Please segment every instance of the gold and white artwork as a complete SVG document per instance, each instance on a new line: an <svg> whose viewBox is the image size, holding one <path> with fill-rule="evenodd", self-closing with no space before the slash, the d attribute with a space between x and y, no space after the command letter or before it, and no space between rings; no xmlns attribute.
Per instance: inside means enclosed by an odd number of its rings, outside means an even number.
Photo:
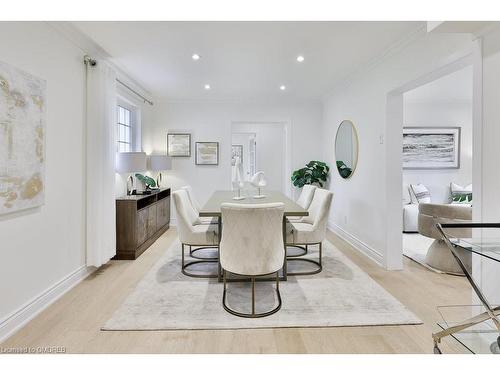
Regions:
<svg viewBox="0 0 500 375"><path fill-rule="evenodd" d="M44 198L45 129L46 95L46 82L28 73L0 61L0 214L8 213L43 205Z"/></svg>

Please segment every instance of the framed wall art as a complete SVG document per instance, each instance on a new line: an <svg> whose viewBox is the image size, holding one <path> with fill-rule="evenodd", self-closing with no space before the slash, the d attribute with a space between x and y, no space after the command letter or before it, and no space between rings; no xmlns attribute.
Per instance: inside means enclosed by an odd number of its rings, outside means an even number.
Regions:
<svg viewBox="0 0 500 375"><path fill-rule="evenodd" d="M403 156L402 154L403 169L460 169L460 147L461 127L403 127Z"/></svg>
<svg viewBox="0 0 500 375"><path fill-rule="evenodd" d="M45 137L46 115L46 81L8 64L0 62L0 215L43 205L45 188Z"/></svg>
<svg viewBox="0 0 500 375"><path fill-rule="evenodd" d="M238 157L239 157L241 163L243 163L243 145L232 145L232 147L231 152L232 150L231 162L232 166L235 166L237 156Z"/></svg>
<svg viewBox="0 0 500 375"><path fill-rule="evenodd" d="M167 155L171 157L191 157L191 134L185 133L167 133Z"/></svg>
<svg viewBox="0 0 500 375"><path fill-rule="evenodd" d="M195 142L195 165L218 165L219 161L219 142Z"/></svg>

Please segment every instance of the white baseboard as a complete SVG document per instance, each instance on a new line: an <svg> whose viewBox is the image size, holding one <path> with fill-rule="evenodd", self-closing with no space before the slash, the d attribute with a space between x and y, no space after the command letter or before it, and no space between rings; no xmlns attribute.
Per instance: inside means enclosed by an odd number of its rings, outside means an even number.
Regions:
<svg viewBox="0 0 500 375"><path fill-rule="evenodd" d="M328 229L334 233L347 242L357 250L359 251L384 268L384 258L382 254L378 251L372 247L368 245L353 235L343 229L339 226L329 221L328 225Z"/></svg>
<svg viewBox="0 0 500 375"><path fill-rule="evenodd" d="M50 305L75 286L93 272L97 268L84 266L79 267L79 268L62 279L34 298L29 302L13 313L0 321L0 344L23 327L30 321Z"/></svg>

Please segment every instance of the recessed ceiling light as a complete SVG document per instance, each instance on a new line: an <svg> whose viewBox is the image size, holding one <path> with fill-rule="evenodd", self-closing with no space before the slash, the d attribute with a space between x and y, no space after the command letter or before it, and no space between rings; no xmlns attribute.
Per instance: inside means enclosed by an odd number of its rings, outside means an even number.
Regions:
<svg viewBox="0 0 500 375"><path fill-rule="evenodd" d="M298 56L297 56L296 60L299 62L303 62L305 60L304 56L300 55Z"/></svg>
<svg viewBox="0 0 500 375"><path fill-rule="evenodd" d="M199 55L195 53L195 54L192 55L192 59L196 61L200 59L200 55Z"/></svg>
<svg viewBox="0 0 500 375"><path fill-rule="evenodd" d="M210 90L211 88L210 84L205 84L204 87L205 90Z"/></svg>
<svg viewBox="0 0 500 375"><path fill-rule="evenodd" d="M281 91L285 91L286 90L286 86L285 85L281 85L280 88Z"/></svg>

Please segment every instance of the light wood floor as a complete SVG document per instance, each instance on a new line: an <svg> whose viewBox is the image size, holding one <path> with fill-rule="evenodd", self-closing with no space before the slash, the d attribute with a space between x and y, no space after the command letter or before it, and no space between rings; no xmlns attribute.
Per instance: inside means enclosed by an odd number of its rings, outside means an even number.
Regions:
<svg viewBox="0 0 500 375"><path fill-rule="evenodd" d="M436 309L437 305L469 303L471 292L464 278L433 273L405 258L403 271L386 271L381 268L330 233L329 240L381 285L424 321L424 325L404 326L260 329L254 330L114 332L100 331L100 327L104 324L164 251L169 247L176 237L176 229L170 229L136 261L112 261L82 282L43 312L16 334L0 345L6 347L64 346L68 352L77 353L431 353L433 346L431 334L436 328L435 323L440 319ZM467 353L464 349L449 337L440 345L444 353Z"/></svg>

